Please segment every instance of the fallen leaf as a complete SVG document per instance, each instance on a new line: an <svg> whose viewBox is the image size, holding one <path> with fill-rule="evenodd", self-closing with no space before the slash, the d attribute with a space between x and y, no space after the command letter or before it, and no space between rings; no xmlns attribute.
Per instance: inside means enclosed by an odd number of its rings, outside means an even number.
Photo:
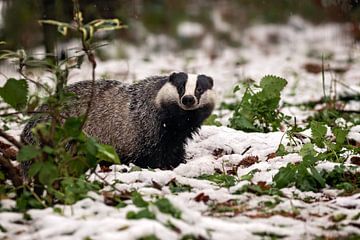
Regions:
<svg viewBox="0 0 360 240"><path fill-rule="evenodd" d="M258 162L259 158L258 156L250 156L246 157L240 161L241 162L237 165L241 166L239 165L246 167L248 167L252 165L257 162Z"/></svg>
<svg viewBox="0 0 360 240"><path fill-rule="evenodd" d="M204 203L208 202L210 198L208 197L210 196L203 194L205 193L201 193L199 194L193 199L197 202L204 202Z"/></svg>

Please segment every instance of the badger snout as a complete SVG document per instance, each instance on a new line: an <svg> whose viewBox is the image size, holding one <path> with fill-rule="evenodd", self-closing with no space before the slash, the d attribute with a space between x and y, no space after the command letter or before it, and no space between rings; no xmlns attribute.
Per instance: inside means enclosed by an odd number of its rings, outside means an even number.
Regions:
<svg viewBox="0 0 360 240"><path fill-rule="evenodd" d="M181 98L181 103L185 106L189 108L190 108L195 104L196 100L194 96L190 95L186 95Z"/></svg>

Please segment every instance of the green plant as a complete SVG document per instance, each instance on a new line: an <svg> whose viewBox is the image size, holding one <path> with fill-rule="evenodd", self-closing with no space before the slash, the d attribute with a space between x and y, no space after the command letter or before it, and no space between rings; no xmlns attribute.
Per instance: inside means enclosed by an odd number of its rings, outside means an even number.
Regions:
<svg viewBox="0 0 360 240"><path fill-rule="evenodd" d="M252 86L247 85L243 96L240 102L236 104L235 110L231 119L229 127L239 130L250 132L266 132L279 130L282 122L290 119L278 110L281 92L288 82L284 79L279 77L269 75L262 78L259 85ZM240 90L240 86L238 84L234 89L234 93Z"/></svg>
<svg viewBox="0 0 360 240"><path fill-rule="evenodd" d="M211 181L222 187L226 187L228 188L235 185L236 181L235 177L230 175L222 174L216 174L218 173L210 175L206 174L205 174L198 177L200 179Z"/></svg>
<svg viewBox="0 0 360 240"><path fill-rule="evenodd" d="M5 130L0 129L0 135L6 139L18 149L17 160L21 162L29 181L23 182L19 173L4 154L0 158L1 171L0 175L12 181L14 187L17 194L17 209L23 211L29 208L39 208L58 203L71 204L87 196L88 191L101 189L97 182L92 183L88 181L85 173L89 170L93 171L100 161L107 161L113 163L121 163L114 149L110 146L97 143L95 139L87 136L82 130L91 108L94 91L94 84L85 114L81 116L68 117L61 115L67 105L71 103L74 95L67 92L66 88L69 71L80 67L85 55L92 66L92 82L94 83L96 63L93 51L99 46L94 41L94 33L98 31L104 31L120 29L124 27L118 19L97 19L86 24L83 23L82 14L79 8L78 2L74 0L74 24L60 22L53 20L43 20L39 23L55 25L61 34L66 35L69 29L81 35L82 45L78 55L70 57L65 57L40 60L28 55L25 50L12 51L3 49L0 53L0 59L12 59L17 63L21 79L9 78L0 90L0 97L13 111L0 115L4 122L11 121L10 117L23 115L32 117L33 122L39 119L41 123L31 130L37 145L24 145L6 134ZM39 68L51 73L55 85L54 90L49 86L31 78L26 74L28 69ZM29 84L33 84L39 90L45 93L44 97L31 95L29 91ZM42 102L42 107L36 108ZM2 185L0 189L5 189Z"/></svg>
<svg viewBox="0 0 360 240"><path fill-rule="evenodd" d="M154 202L154 204L160 211L160 212L164 213L169 214L175 218L181 219L181 211L174 207L171 203L167 198L159 198L158 200Z"/></svg>

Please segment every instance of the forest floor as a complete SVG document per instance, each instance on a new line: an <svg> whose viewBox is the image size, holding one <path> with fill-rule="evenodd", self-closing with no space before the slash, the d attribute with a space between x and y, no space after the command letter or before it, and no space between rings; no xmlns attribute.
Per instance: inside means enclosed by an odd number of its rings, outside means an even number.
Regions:
<svg viewBox="0 0 360 240"><path fill-rule="evenodd" d="M109 171L90 176L91 180L105 181L111 184L98 193L92 191L88 197L70 206L59 205L54 208L27 211L27 216L10 210L16 203L11 200L1 200L2 209L10 209L0 212L0 239L52 239L89 239L97 240L127 239L266 239L360 239L360 193L358 189L349 194L340 189L326 186L318 191L302 191L295 186L283 188L276 192L272 190L273 178L280 169L290 163L299 163L303 160L298 151L304 143L310 142L311 131L305 131L295 145L283 131L264 133L247 133L226 127L232 114L231 110L219 107L221 102L230 104L241 98L241 93L233 94L232 89L238 83L252 80L259 82L262 77L270 74L285 78L288 83L281 96L282 112L296 118L298 124L306 124L308 117L312 116L325 106L320 103L324 93L335 97L360 95L360 46L345 34L346 25L329 24L314 26L294 16L287 25L255 25L241 34L241 46L229 47L208 36L204 38L201 48L197 50L171 51L155 51L158 44L171 45L171 40L161 36L149 37L146 45L137 47L116 43L109 45L106 51L110 56L121 47L126 54L126 60L98 61L97 76L128 81L138 80L149 76L163 74L176 70L206 74L213 77L218 95L219 108L215 111L222 126L203 126L200 132L187 146L187 162L170 171L145 169L122 165L111 166ZM360 126L344 119L337 120L351 129L347 138L359 146L360 140ZM358 156L348 155L342 165L356 173L360 172ZM341 163L328 160L318 161L315 167L319 171L331 171ZM72 81L90 78L88 68L73 71L70 75ZM360 100L350 99L343 103L343 111L359 111ZM282 156L276 154L281 142L289 153ZM323 87L322 74L322 61L325 67ZM18 136L20 129L13 129L12 134ZM303 107L309 103L314 103L312 108ZM117 197L122 201L116 202Z"/></svg>

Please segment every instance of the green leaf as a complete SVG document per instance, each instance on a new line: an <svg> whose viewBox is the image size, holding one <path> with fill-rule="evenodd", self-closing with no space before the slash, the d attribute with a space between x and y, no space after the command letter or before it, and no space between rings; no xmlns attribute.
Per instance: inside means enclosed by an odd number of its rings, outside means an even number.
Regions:
<svg viewBox="0 0 360 240"><path fill-rule="evenodd" d="M95 31L110 31L119 29L126 28L126 26L121 24L120 20L118 19L96 19L87 24L94 27Z"/></svg>
<svg viewBox="0 0 360 240"><path fill-rule="evenodd" d="M85 25L79 29L82 35L82 38L84 42L89 41L93 38L95 29L94 30L94 26L90 25Z"/></svg>
<svg viewBox="0 0 360 240"><path fill-rule="evenodd" d="M222 174L215 174L211 175L205 174L198 177L200 179L208 180L214 182L220 186L222 187L226 187L228 188L235 185L235 177L230 175Z"/></svg>
<svg viewBox="0 0 360 240"><path fill-rule="evenodd" d="M34 177L41 169L43 165L42 162L36 162L32 164L31 165L29 169L28 174L30 177Z"/></svg>
<svg viewBox="0 0 360 240"><path fill-rule="evenodd" d="M235 93L240 90L240 85L236 85L233 90L233 93Z"/></svg>
<svg viewBox="0 0 360 240"><path fill-rule="evenodd" d="M275 183L275 187L279 188L283 188L289 186L294 180L296 172L295 166L293 164L289 163L286 167L282 167L280 168L278 173L274 176L273 181Z"/></svg>
<svg viewBox="0 0 360 240"><path fill-rule="evenodd" d="M44 162L39 172L39 179L40 183L45 184L43 185L51 186L54 180L58 177L59 173L57 168L55 164L50 162Z"/></svg>
<svg viewBox="0 0 360 240"><path fill-rule="evenodd" d="M141 194L135 191L132 194L132 201L135 206L140 207L147 207L149 205L148 202L147 202L142 198Z"/></svg>
<svg viewBox="0 0 360 240"><path fill-rule="evenodd" d="M288 118L278 110L281 90L286 86L287 82L285 79L274 76L266 76L261 79L260 86L253 85L253 87L247 86L241 101L235 104L235 110L231 119L229 126L235 129L250 132L266 132L279 130L281 124ZM236 86L234 91L238 90L240 86Z"/></svg>
<svg viewBox="0 0 360 240"><path fill-rule="evenodd" d="M278 95L284 88L287 84L287 81L283 78L271 75L267 75L263 77L260 82L260 87L265 91L268 93L270 93Z"/></svg>
<svg viewBox="0 0 360 240"><path fill-rule="evenodd" d="M169 184L169 188L171 192L172 193L177 194L175 193L186 192L186 191L190 192L192 188L190 185L187 185L181 184L176 181L173 181Z"/></svg>
<svg viewBox="0 0 360 240"><path fill-rule="evenodd" d="M242 130L246 132L258 132L259 130L259 129L255 127L252 123L252 121L248 119L243 115L239 114L240 115L234 116L234 117L230 119L230 126L238 130Z"/></svg>
<svg viewBox="0 0 360 240"><path fill-rule="evenodd" d="M17 160L21 162L26 161L32 160L33 159L41 155L41 151L34 146L32 145L24 145L19 151L17 156Z"/></svg>
<svg viewBox="0 0 360 240"><path fill-rule="evenodd" d="M332 131L336 138L336 144L339 146L344 144L349 131L348 129L344 129L339 127L336 127L332 129Z"/></svg>
<svg viewBox="0 0 360 240"><path fill-rule="evenodd" d="M332 220L335 222L340 222L346 219L347 217L347 215L342 213L338 213L340 214L334 215L332 216Z"/></svg>
<svg viewBox="0 0 360 240"><path fill-rule="evenodd" d="M12 107L17 110L21 110L22 109L26 106L28 95L28 86L27 81L23 79L17 80L13 78L9 78L11 79L8 79L4 86L0 88L0 95L6 103L10 105Z"/></svg>
<svg viewBox="0 0 360 240"><path fill-rule="evenodd" d="M253 178L255 173L261 171L257 168L252 170L246 174L241 176L240 179L241 180L246 180L251 181Z"/></svg>
<svg viewBox="0 0 360 240"><path fill-rule="evenodd" d="M66 120L64 124L64 130L66 135L74 138L79 136L82 131L81 127L82 125L82 119L77 117L71 117L67 119Z"/></svg>
<svg viewBox="0 0 360 240"><path fill-rule="evenodd" d="M279 156L284 156L288 154L288 152L286 150L284 145L282 144L280 144L276 152L276 155Z"/></svg>
<svg viewBox="0 0 360 240"><path fill-rule="evenodd" d="M322 188L325 187L325 180L313 165L312 167L311 165L310 170L312 175L316 180Z"/></svg>
<svg viewBox="0 0 360 240"><path fill-rule="evenodd" d="M105 161L117 164L120 164L120 160L115 150L112 146L104 144L97 144L97 150L98 148L97 157L98 158Z"/></svg>
<svg viewBox="0 0 360 240"><path fill-rule="evenodd" d="M97 153L98 150L96 140L90 137L88 138L87 138L85 143L84 145L87 153L92 156L95 157L96 157Z"/></svg>
<svg viewBox="0 0 360 240"><path fill-rule="evenodd" d="M175 218L181 219L181 211L173 206L170 201L166 198L160 198L154 203L162 213L170 214L171 215Z"/></svg>
<svg viewBox="0 0 360 240"><path fill-rule="evenodd" d="M319 147L324 147L324 143L326 134L327 133L327 129L324 123L319 122L315 121L312 121L310 125L311 130L312 134L312 139L315 144Z"/></svg>
<svg viewBox="0 0 360 240"><path fill-rule="evenodd" d="M70 24L63 22L52 20L40 20L39 23L42 24L46 24L58 26L57 27L58 32L65 36L67 35L68 28L72 28L72 26Z"/></svg>
<svg viewBox="0 0 360 240"><path fill-rule="evenodd" d="M140 210L139 212L129 211L126 216L127 219L133 219L133 220L145 218L148 219L155 219L155 214L152 212L147 208Z"/></svg>
<svg viewBox="0 0 360 240"><path fill-rule="evenodd" d="M307 144L304 144L300 151L299 155L300 154L303 158L307 156L316 156L317 152L314 149L314 148L313 144L309 143L305 143Z"/></svg>
<svg viewBox="0 0 360 240"><path fill-rule="evenodd" d="M218 126L218 127L222 125L217 119L219 117L215 114L210 115L206 120L205 120L203 124L205 125L209 125Z"/></svg>

